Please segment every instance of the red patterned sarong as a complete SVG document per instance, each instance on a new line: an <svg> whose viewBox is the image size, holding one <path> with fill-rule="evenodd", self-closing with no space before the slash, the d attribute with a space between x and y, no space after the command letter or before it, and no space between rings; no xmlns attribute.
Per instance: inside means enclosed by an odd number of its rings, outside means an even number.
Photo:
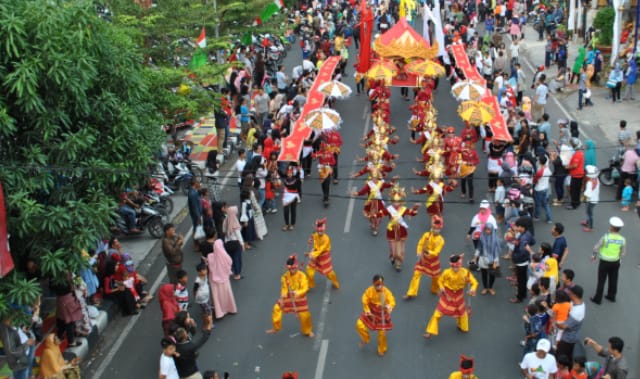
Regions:
<svg viewBox="0 0 640 379"><path fill-rule="evenodd" d="M280 307L284 313L297 313L304 312L309 310L308 306L308 302L306 296L301 298L295 298L295 309L294 306L294 302L290 296L285 299L279 301Z"/></svg>
<svg viewBox="0 0 640 379"><path fill-rule="evenodd" d="M444 292L440 297L437 307L437 309L441 314L452 317L460 317L464 315L466 311L464 295L464 289L458 290L452 290L445 287Z"/></svg>
<svg viewBox="0 0 640 379"><path fill-rule="evenodd" d="M309 261L309 266L322 274L326 276L333 270L332 263L331 254L330 250L322 253L317 257Z"/></svg>
<svg viewBox="0 0 640 379"><path fill-rule="evenodd" d="M432 278L437 278L441 272L441 268L439 256L436 256L423 254L420 259L415 266L415 270L420 272Z"/></svg>
<svg viewBox="0 0 640 379"><path fill-rule="evenodd" d="M370 308L371 316L366 316L363 312L360 316L360 320L366 325L368 329L373 330L392 330L393 327L390 315L390 313L386 311L384 313L384 322L383 324L382 311L382 307L378 305L370 304L369 307Z"/></svg>

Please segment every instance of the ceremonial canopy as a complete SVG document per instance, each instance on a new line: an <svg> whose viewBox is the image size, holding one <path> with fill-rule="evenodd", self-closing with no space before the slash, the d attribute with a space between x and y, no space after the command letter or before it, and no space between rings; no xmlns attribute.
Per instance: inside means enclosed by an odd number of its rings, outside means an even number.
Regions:
<svg viewBox="0 0 640 379"><path fill-rule="evenodd" d="M400 20L391 28L374 41L374 50L381 58L399 58L410 59L414 58L429 59L433 59L437 57L438 51L438 47L437 43L432 46L419 34L410 26L404 18L400 18Z"/></svg>

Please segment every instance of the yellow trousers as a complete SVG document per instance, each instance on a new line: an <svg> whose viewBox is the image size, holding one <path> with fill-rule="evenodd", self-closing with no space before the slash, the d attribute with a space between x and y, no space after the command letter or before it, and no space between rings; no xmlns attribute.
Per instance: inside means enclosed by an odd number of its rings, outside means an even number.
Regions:
<svg viewBox="0 0 640 379"><path fill-rule="evenodd" d="M443 315L436 309L433 314L426 328L426 333L433 335L438 335L438 324L440 319ZM456 318L458 328L464 332L469 332L469 324L468 313L465 312L463 316Z"/></svg>
<svg viewBox="0 0 640 379"><path fill-rule="evenodd" d="M414 297L418 295L420 285L421 277L425 274L415 269L407 291L406 296L410 297ZM431 291L433 294L437 294L439 289L438 282L438 278L431 278Z"/></svg>
<svg viewBox="0 0 640 379"><path fill-rule="evenodd" d="M301 329L301 333L304 335L310 335L312 332L312 320L311 315L309 311L305 311L303 312L299 312L297 315L300 321ZM277 302L273 307L272 316L272 322L273 330L278 331L282 329L282 317L283 313L280 306Z"/></svg>
<svg viewBox="0 0 640 379"><path fill-rule="evenodd" d="M307 264L306 270L306 274L308 278L308 284L309 288L314 288L315 286L315 276L316 270L310 266L308 265ZM333 270L327 275L327 277L332 283L334 287L334 288L338 289L340 287L339 282L337 276Z"/></svg>
<svg viewBox="0 0 640 379"><path fill-rule="evenodd" d="M369 330L366 326L362 321L363 320L358 319L356 323L356 330L362 341L362 343L367 344L370 342L370 335ZM383 355L387 350L387 344L386 331L379 329L377 338L378 340L378 354Z"/></svg>

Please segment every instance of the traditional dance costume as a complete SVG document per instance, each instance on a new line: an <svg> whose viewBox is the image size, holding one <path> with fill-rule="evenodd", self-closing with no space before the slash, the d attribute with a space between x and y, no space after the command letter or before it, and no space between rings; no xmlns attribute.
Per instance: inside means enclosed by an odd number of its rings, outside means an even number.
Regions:
<svg viewBox="0 0 640 379"><path fill-rule="evenodd" d="M431 231L425 232L419 241L417 246L416 253L420 258L414 268L414 272L408 289L405 295L406 299L417 296L422 275L425 275L431 278L431 292L437 294L439 289L438 280L441 272L441 268L439 256L444 245L445 241L440 232L443 225L442 218L438 216L433 216Z"/></svg>
<svg viewBox="0 0 640 379"><path fill-rule="evenodd" d="M325 234L326 226L326 217L315 222L316 232L310 237L310 241L313 245L312 251L308 253L310 260L306 270L309 288L315 288L315 273L318 271L332 282L334 288L338 289L339 285L338 278L333 269L331 255L331 241L329 236Z"/></svg>
<svg viewBox="0 0 640 379"><path fill-rule="evenodd" d="M386 235L390 248L389 257L397 272L401 271L404 260L406 240L408 236L408 225L403 217L408 216L417 216L419 204L415 204L413 208L408 208L402 205L402 201L405 196L405 191L396 184L390 191L391 197L393 203L382 210L384 215L389 216L390 219L387 225L387 230Z"/></svg>
<svg viewBox="0 0 640 379"><path fill-rule="evenodd" d="M372 178L366 182L365 186L359 191L354 193L355 196L360 196L367 195L367 199L364 205L363 212L364 216L369 219L372 233L374 235L378 235L378 228L384 213L385 204L382 198L383 191L388 188L392 187L392 184L379 178Z"/></svg>
<svg viewBox="0 0 640 379"><path fill-rule="evenodd" d="M470 271L462 267L462 257L455 255L450 258L452 267L445 270L438 280L438 284L441 295L437 306L427 326L425 337L428 338L434 335L438 335L438 326L439 320L443 315L456 318L458 328L464 332L468 332L469 328L468 310L465 305L464 291L468 284L471 287L470 294L474 296L478 285L477 281Z"/></svg>
<svg viewBox="0 0 640 379"><path fill-rule="evenodd" d="M370 331L378 331L378 355L383 356L387 350L386 331L393 328L390 314L395 306L395 299L391 291L383 285L383 277L377 274L374 278L374 284L365 291L362 297L363 311L356 323L356 330L361 339L361 345L370 343Z"/></svg>
<svg viewBox="0 0 640 379"><path fill-rule="evenodd" d="M302 335L313 337L311 315L309 311L308 302L306 295L309 288L307 276L302 272L297 270L297 261L295 256L290 256L287 262L287 271L281 277L281 288L280 297L274 306L272 312L272 329L267 333L275 333L281 330L282 326L282 313L295 313L300 321Z"/></svg>

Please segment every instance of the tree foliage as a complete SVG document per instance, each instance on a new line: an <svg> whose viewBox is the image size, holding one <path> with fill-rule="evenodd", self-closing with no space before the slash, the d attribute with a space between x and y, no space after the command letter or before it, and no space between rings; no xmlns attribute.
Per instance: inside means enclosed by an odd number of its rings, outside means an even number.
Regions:
<svg viewBox="0 0 640 379"><path fill-rule="evenodd" d="M597 35L597 43L601 46L610 46L612 42L613 36L613 31L615 16L615 11L613 7L607 7L600 9L597 13L593 23L594 27L598 30Z"/></svg>
<svg viewBox="0 0 640 379"><path fill-rule="evenodd" d="M127 33L98 18L92 4L87 1L39 0L6 0L0 3L0 158L0 179L4 185L11 247L14 257L19 261L31 256L40 260L43 275L60 279L67 270L75 271L84 264L79 252L94 245L99 238L106 236L113 217L118 191L137 182L147 170L163 139L160 127L159 96L151 91L149 76L143 66L144 59ZM25 288L29 282L20 281L18 275L3 279ZM21 301L28 299L21 291L20 296ZM12 293L5 293L2 299L10 297Z"/></svg>

